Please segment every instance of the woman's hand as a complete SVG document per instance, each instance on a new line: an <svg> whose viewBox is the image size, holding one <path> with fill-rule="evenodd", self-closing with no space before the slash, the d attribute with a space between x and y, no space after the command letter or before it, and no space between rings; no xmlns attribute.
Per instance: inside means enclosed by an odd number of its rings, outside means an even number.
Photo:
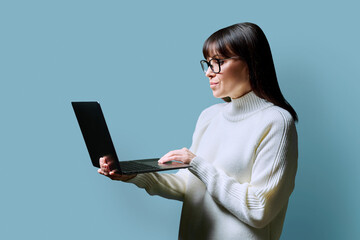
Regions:
<svg viewBox="0 0 360 240"><path fill-rule="evenodd" d="M100 168L98 169L98 173L108 177L113 180L126 181L127 181L135 177L136 175L137 174L131 175L123 175L117 172L119 170L115 169L114 168L114 164L113 164L115 160L110 156L107 156L100 158L99 162L100 164Z"/></svg>
<svg viewBox="0 0 360 240"><path fill-rule="evenodd" d="M196 155L186 148L181 148L183 149L175 150L171 151L164 155L158 162L162 164L171 161L177 161L182 162L186 164L190 164L190 163L196 156Z"/></svg>

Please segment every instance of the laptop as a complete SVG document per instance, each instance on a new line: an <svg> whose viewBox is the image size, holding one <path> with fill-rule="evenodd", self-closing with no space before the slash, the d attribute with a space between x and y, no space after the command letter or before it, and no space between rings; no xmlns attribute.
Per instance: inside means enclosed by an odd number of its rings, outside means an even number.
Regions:
<svg viewBox="0 0 360 240"><path fill-rule="evenodd" d="M104 156L111 156L115 161L114 166L118 173L125 175L170 170L185 168L187 168L191 165L174 161L163 164L158 163L159 158L143 159L135 160L119 161L107 125L99 102L71 102L88 151L93 165L95 167L100 168L99 159Z"/></svg>

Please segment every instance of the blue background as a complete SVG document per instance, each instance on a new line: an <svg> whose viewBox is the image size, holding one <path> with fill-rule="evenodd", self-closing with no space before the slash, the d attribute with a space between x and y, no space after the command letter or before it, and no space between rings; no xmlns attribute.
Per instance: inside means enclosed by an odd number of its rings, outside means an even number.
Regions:
<svg viewBox="0 0 360 240"><path fill-rule="evenodd" d="M0 1L0 142L1 164L0 231L3 239L103 239L107 238L154 239L176 239L182 203L148 195L133 185L112 181L98 174L92 166L70 104L73 100L97 100L101 103L120 156L125 159L161 156L170 150L191 145L191 138L198 115L206 107L220 101L213 98L207 81L200 68L201 51L204 40L214 31L238 22L251 21L262 27L270 42L280 85L284 95L297 111L300 119L297 125L299 137L299 165L295 190L291 198L285 223L282 239L360 239L360 213L359 202L360 162L358 151L360 145L359 110L359 46L360 42L358 4L354 1L208 1Z"/></svg>

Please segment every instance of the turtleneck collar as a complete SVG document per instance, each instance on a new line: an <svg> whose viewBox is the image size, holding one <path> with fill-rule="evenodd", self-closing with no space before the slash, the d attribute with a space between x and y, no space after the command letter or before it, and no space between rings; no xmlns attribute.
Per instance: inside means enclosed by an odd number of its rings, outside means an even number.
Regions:
<svg viewBox="0 0 360 240"><path fill-rule="evenodd" d="M234 99L229 103L227 105L224 109L223 114L226 119L230 121L239 121L244 119L257 112L258 111L274 105L273 103L269 102L266 100L259 97L252 91L248 93L239 98L235 99Z"/></svg>

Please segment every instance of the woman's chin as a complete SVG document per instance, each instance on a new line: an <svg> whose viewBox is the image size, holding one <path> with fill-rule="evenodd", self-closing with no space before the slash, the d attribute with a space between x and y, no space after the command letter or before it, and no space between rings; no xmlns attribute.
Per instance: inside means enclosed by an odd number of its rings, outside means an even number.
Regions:
<svg viewBox="0 0 360 240"><path fill-rule="evenodd" d="M227 96L223 96L223 95L218 93L215 91L213 91L213 96L216 98L223 98Z"/></svg>

